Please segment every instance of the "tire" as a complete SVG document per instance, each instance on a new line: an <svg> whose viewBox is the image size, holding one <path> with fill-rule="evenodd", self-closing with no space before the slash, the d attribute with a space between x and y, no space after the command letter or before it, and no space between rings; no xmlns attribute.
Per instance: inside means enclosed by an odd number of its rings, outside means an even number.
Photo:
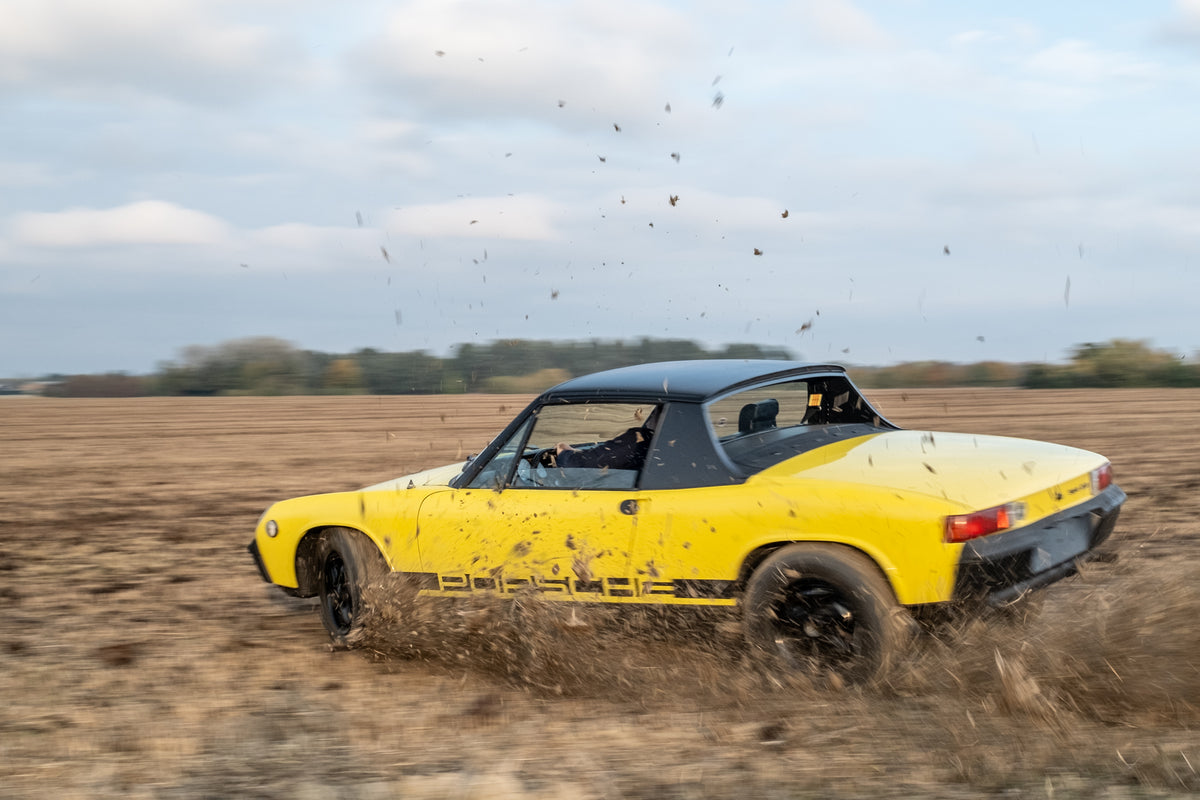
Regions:
<svg viewBox="0 0 1200 800"><path fill-rule="evenodd" d="M364 534L339 527L325 532L317 548L317 584L321 619L335 647L349 647L360 641L378 615L383 579L389 571L385 561L373 543Z"/></svg>
<svg viewBox="0 0 1200 800"><path fill-rule="evenodd" d="M783 669L802 671L812 677L823 677L831 673L850 683L863 683L882 678L895 661L906 637L902 615L889 584L874 563L860 552L836 544L790 544L769 555L749 578L744 596L744 631L748 644Z"/></svg>

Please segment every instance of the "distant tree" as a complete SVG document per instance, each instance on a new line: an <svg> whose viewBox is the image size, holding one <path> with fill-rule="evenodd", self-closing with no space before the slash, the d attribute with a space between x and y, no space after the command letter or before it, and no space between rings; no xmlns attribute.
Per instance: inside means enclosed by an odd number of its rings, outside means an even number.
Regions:
<svg viewBox="0 0 1200 800"><path fill-rule="evenodd" d="M481 346L468 343L457 346L450 360L451 371L458 376L457 382L463 392L474 392L488 379L502 373L504 366L493 361L493 346ZM456 393L454 383L447 387L448 393Z"/></svg>
<svg viewBox="0 0 1200 800"><path fill-rule="evenodd" d="M398 353L388 353L366 348L355 353L354 358L362 371L364 385L369 393L395 395L444 393L448 368L446 361L421 351Z"/></svg>
<svg viewBox="0 0 1200 800"><path fill-rule="evenodd" d="M1036 365L1028 370L1024 383L1027 388L1095 387L1102 388L1151 386L1200 386L1200 371L1195 364L1188 364L1177 354L1151 348L1146 340L1115 339L1105 343L1084 343L1073 349L1070 363L1062 366Z"/></svg>
<svg viewBox="0 0 1200 800"><path fill-rule="evenodd" d="M324 371L323 389L336 393L352 393L361 391L363 387L363 372L357 361L352 358L345 357L332 360Z"/></svg>
<svg viewBox="0 0 1200 800"><path fill-rule="evenodd" d="M713 354L713 357L733 359L751 359L788 360L794 358L785 348L765 347L755 344L735 343L726 345L723 349Z"/></svg>
<svg viewBox="0 0 1200 800"><path fill-rule="evenodd" d="M422 351L391 353L368 348L346 355L296 350L290 343L266 336L225 342L213 347L185 347L178 362L164 363L143 389L157 394L281 394L362 391L378 394L417 394L514 391L527 394L571 376L640 363L701 358L790 359L792 354L783 348L745 343L729 344L711 352L691 340L667 339L548 341L515 339L458 345L446 359ZM892 388L958 386L1024 386L1030 388L1060 388L1076 386L1200 386L1200 365L1170 352L1155 350L1143 341L1117 339L1103 344L1089 343L1077 346L1066 365L987 362L961 364L939 361L912 362L884 367L855 367L854 378L863 388Z"/></svg>
<svg viewBox="0 0 1200 800"><path fill-rule="evenodd" d="M1019 385L1024 375L1024 369L1019 365L993 361L987 361L966 365L963 369L963 384L971 386L1015 386Z"/></svg>
<svg viewBox="0 0 1200 800"><path fill-rule="evenodd" d="M123 373L108 373L96 375L79 375L67 376L56 382L48 385L43 392L44 396L81 398L130 397L147 395L146 380L140 377L130 376Z"/></svg>
<svg viewBox="0 0 1200 800"><path fill-rule="evenodd" d="M1062 388L1065 384L1064 376L1060 375L1058 370L1051 366L1043 364L1033 364L1027 370L1022 384L1023 388L1039 389Z"/></svg>
<svg viewBox="0 0 1200 800"><path fill-rule="evenodd" d="M539 393L568 379L572 376L562 369L547 368L522 376L501 376L489 379L485 386L485 390L489 393L500 394L534 394Z"/></svg>
<svg viewBox="0 0 1200 800"><path fill-rule="evenodd" d="M255 337L228 341L214 347L190 346L183 349L181 363L169 363L161 367L156 389L158 393L194 395L233 394L292 394L311 389L305 355L285 341L269 337Z"/></svg>
<svg viewBox="0 0 1200 800"><path fill-rule="evenodd" d="M1200 365L1186 363L1182 357L1177 357L1153 367L1152 367L1148 375L1149 382L1153 385L1158 385L1168 387L1193 387L1200 386Z"/></svg>

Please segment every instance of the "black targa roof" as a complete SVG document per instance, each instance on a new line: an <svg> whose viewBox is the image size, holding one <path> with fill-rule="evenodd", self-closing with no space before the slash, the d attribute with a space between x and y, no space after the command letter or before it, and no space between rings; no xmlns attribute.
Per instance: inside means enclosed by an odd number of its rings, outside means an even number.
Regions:
<svg viewBox="0 0 1200 800"><path fill-rule="evenodd" d="M663 401L702 402L737 386L762 380L779 379L807 374L844 373L844 367L829 364L761 359L710 359L651 363L618 368L570 379L546 391L541 400L577 400L589 397L653 399Z"/></svg>
<svg viewBox="0 0 1200 800"><path fill-rule="evenodd" d="M469 484L497 452L539 408L548 404L600 402L667 403L666 413L659 423L637 489L647 490L726 485L743 482L751 472L738 468L719 449L704 414L699 411L699 404L741 388L798 378L832 376L846 381L844 368L834 364L758 359L711 359L652 363L619 368L574 378L545 391L517 416L452 483L455 487ZM804 437L814 448L846 433Z"/></svg>

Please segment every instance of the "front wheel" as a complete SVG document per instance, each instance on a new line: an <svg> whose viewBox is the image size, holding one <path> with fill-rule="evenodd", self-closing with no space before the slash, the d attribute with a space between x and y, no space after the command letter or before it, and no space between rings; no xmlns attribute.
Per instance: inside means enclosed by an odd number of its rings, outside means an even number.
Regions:
<svg viewBox="0 0 1200 800"><path fill-rule="evenodd" d="M348 647L361 639L378 609L378 592L388 569L379 551L367 537L354 531L338 528L324 533L318 549L318 587L321 619L335 646Z"/></svg>
<svg viewBox="0 0 1200 800"><path fill-rule="evenodd" d="M881 677L889 669L902 645L904 632L900 611L889 584L871 560L858 551L835 545L802 543L785 546L768 556L749 578L744 597L744 630L748 643L786 669L801 670L813 676L831 672L850 682L865 682Z"/></svg>

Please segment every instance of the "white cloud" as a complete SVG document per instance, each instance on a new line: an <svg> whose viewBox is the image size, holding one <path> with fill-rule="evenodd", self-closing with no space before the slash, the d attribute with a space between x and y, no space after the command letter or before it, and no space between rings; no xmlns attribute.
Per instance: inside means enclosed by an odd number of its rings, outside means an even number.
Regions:
<svg viewBox="0 0 1200 800"><path fill-rule="evenodd" d="M1001 41L1001 37L996 33L989 31L976 29L960 32L952 36L950 40L952 45L959 46L971 46L983 43L992 43Z"/></svg>
<svg viewBox="0 0 1200 800"><path fill-rule="evenodd" d="M388 215L384 228L389 232L417 237L435 238L442 237L486 238L547 241L561 238L555 224L560 215L553 203L546 198L534 195L517 195L502 197L461 198L451 202L407 207L394 210Z"/></svg>
<svg viewBox="0 0 1200 800"><path fill-rule="evenodd" d="M1087 42L1076 40L1062 40L1033 55L1026 63L1027 69L1036 75L1046 78L1092 84L1114 81L1131 80L1146 81L1160 77L1161 68L1156 64L1125 52L1103 50Z"/></svg>
<svg viewBox="0 0 1200 800"><path fill-rule="evenodd" d="M0 188L16 188L52 185L55 181L54 172L42 163L0 162Z"/></svg>
<svg viewBox="0 0 1200 800"><path fill-rule="evenodd" d="M1175 15L1160 27L1164 37L1171 40L1180 40L1192 43L1200 42L1200 0L1175 0Z"/></svg>
<svg viewBox="0 0 1200 800"><path fill-rule="evenodd" d="M892 45L892 37L875 22L872 17L847 0L811 0L799 6L799 13L815 26L815 33L823 43L835 46L875 49Z"/></svg>
<svg viewBox="0 0 1200 800"><path fill-rule="evenodd" d="M835 224L831 215L789 206L785 201L762 197L725 195L698 187L686 186L643 187L626 192L622 196L626 202L620 207L629 209L629 213L655 220L664 227L702 231L718 226L724 232L747 231L766 231L794 233L797 229L812 233L829 228ZM678 198L673 206L669 201L672 197Z"/></svg>
<svg viewBox="0 0 1200 800"><path fill-rule="evenodd" d="M1110 198L1103 203L1101 216L1111 229L1133 237L1148 236L1158 240L1159 244L1173 245L1182 249L1193 248L1200 239L1200 206L1166 202L1155 198L1118 196Z"/></svg>
<svg viewBox="0 0 1200 800"><path fill-rule="evenodd" d="M28 212L16 215L9 225L11 241L21 245L51 248L83 248L99 246L152 244L157 245L211 245L225 243L230 236L226 222L207 214L161 201L142 201L110 209L74 208L59 212L45 213Z"/></svg>
<svg viewBox="0 0 1200 800"><path fill-rule="evenodd" d="M646 111L662 109L673 72L691 60L696 37L690 18L669 8L624 0L567 4L545 0L510 0L506 3L477 0L412 0L395 8L383 34L360 51L363 72L406 102L433 109L450 118L556 113L559 122L586 115L645 107Z"/></svg>
<svg viewBox="0 0 1200 800"><path fill-rule="evenodd" d="M182 96L220 102L274 81L289 81L308 69L299 53L269 27L243 24L220 18L221 4L189 0L107 0L102 4L89 0L8 0L0 6L0 86L48 89L66 94L95 97L95 91L132 91L177 98Z"/></svg>
<svg viewBox="0 0 1200 800"><path fill-rule="evenodd" d="M377 247L379 235L377 230L366 228L356 228L329 226L318 226L295 223L289 223L263 228L250 232L246 237L249 242L267 251L281 248L310 251L317 253L345 247L348 243L356 250L366 253Z"/></svg>
<svg viewBox="0 0 1200 800"><path fill-rule="evenodd" d="M418 130L418 126L412 120L386 119L376 119L365 122L361 127L361 138L370 143L387 145L407 142Z"/></svg>

